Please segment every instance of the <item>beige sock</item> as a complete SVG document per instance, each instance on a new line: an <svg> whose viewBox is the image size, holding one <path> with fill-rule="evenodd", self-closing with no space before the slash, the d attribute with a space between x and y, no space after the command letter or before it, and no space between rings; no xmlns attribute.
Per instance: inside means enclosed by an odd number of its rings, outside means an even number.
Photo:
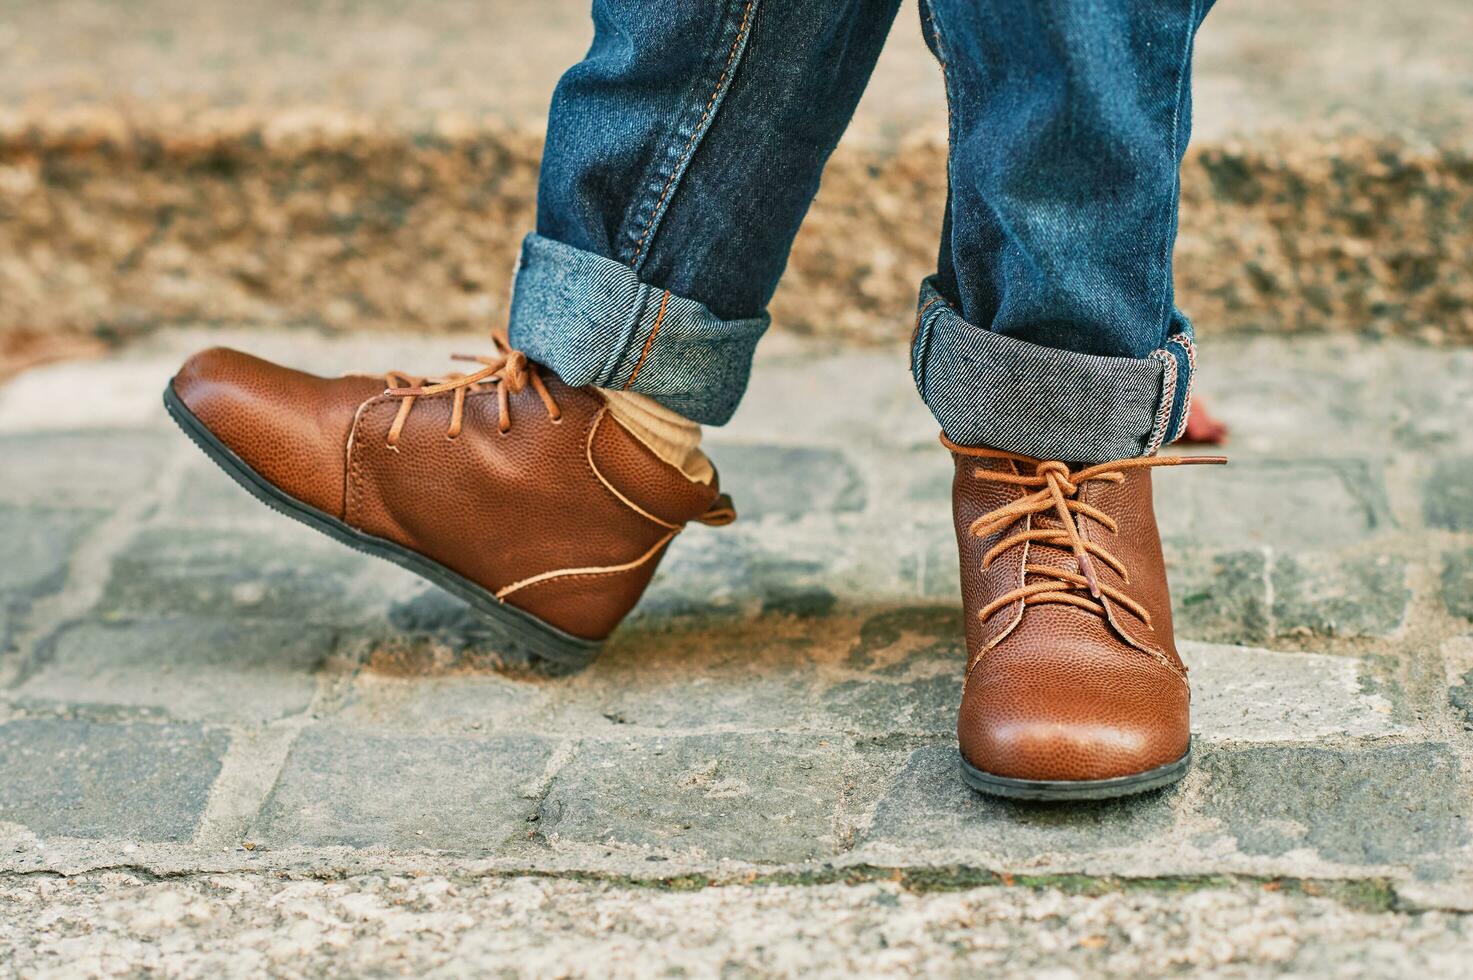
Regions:
<svg viewBox="0 0 1473 980"><path fill-rule="evenodd" d="M681 470L689 478L700 483L710 483L714 477L714 469L705 454L699 449L702 433L701 426L643 394L623 390L600 389L614 418L661 459Z"/></svg>

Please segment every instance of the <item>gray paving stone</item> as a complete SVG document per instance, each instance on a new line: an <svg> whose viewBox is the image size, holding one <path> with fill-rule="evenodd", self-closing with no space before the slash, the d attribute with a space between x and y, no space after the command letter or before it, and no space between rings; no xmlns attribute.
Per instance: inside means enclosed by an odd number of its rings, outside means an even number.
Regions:
<svg viewBox="0 0 1473 980"><path fill-rule="evenodd" d="M903 454L888 455L882 475L886 481L897 481L903 486L903 497L906 503L929 509L934 514L950 518L953 496L954 466L951 455L938 445L927 445Z"/></svg>
<svg viewBox="0 0 1473 980"><path fill-rule="evenodd" d="M313 670L333 648L333 634L325 628L271 623L249 625L188 619L117 624L85 622L67 627L44 645L39 664L18 690L19 696L65 702L158 708L177 718L188 720L263 722L300 713L308 707L314 692Z"/></svg>
<svg viewBox="0 0 1473 980"><path fill-rule="evenodd" d="M877 679L852 679L833 684L821 693L821 706L824 719L830 725L852 732L901 732L925 734L944 734L955 730L965 659L954 662L950 670L901 681L881 681Z"/></svg>
<svg viewBox="0 0 1473 980"><path fill-rule="evenodd" d="M856 675L823 690L819 698L825 715L850 730L886 732L901 731L942 734L953 732L967 658L962 613L957 605L928 605L900 608L873 615L864 622L842 665Z"/></svg>
<svg viewBox="0 0 1473 980"><path fill-rule="evenodd" d="M1473 548L1452 552L1445 556L1441 580L1443 597L1448 610L1457 616L1473 619Z"/></svg>
<svg viewBox="0 0 1473 980"><path fill-rule="evenodd" d="M1279 636L1305 632L1323 636L1382 637L1395 633L1404 622L1412 594L1407 582L1407 565L1402 559L1383 555L1303 554L1302 556L1276 556L1272 573L1274 625Z"/></svg>
<svg viewBox="0 0 1473 980"><path fill-rule="evenodd" d="M155 483L160 464L177 446L176 437L160 432L120 431L60 432L0 435L0 458L24 460L24 465L7 468L7 478L0 482L0 501L21 505L36 505L54 508L109 509L146 491Z"/></svg>
<svg viewBox="0 0 1473 980"><path fill-rule="evenodd" d="M254 498L201 453L195 453L190 456L168 508L171 521L234 525L245 523L268 523L288 520Z"/></svg>
<svg viewBox="0 0 1473 980"><path fill-rule="evenodd" d="M74 550L84 537L105 515L102 511L0 505L0 539L5 545L5 560L0 563L0 597L29 597L53 591L61 585Z"/></svg>
<svg viewBox="0 0 1473 980"><path fill-rule="evenodd" d="M1450 686L1448 694L1449 702L1460 717L1466 730L1473 730L1473 669L1462 674L1459 679L1459 683Z"/></svg>
<svg viewBox="0 0 1473 980"><path fill-rule="evenodd" d="M1350 864L1375 864L1425 861L1467 843L1468 795L1461 783L1458 756L1445 744L1421 743L1369 747L1357 750L1301 746L1272 746L1204 752L1197 765L1207 777L1201 804L1204 815L1219 820L1244 854L1279 855L1305 847L1332 861Z"/></svg>
<svg viewBox="0 0 1473 980"><path fill-rule="evenodd" d="M691 633L649 644L632 644L573 681L551 720L560 730L618 737L622 726L681 731L721 728L751 728L844 727L813 704L820 680L809 656L812 638L773 638L758 652L756 632L744 630L731 636ZM682 659L677 651L688 643L689 655ZM791 654L785 663L778 655Z"/></svg>
<svg viewBox="0 0 1473 980"><path fill-rule="evenodd" d="M1424 484L1423 508L1424 518L1428 525L1437 528L1456 531L1473 531L1473 455L1442 460L1438 462Z"/></svg>
<svg viewBox="0 0 1473 980"><path fill-rule="evenodd" d="M561 699L550 720L562 730L617 735L621 725L677 730L773 728L832 732L943 733L953 730L957 694L965 658L958 608L932 606L889 610L865 615L860 627L849 614L819 619L764 619L714 624L696 629L634 628L620 635L602 658L559 690Z"/></svg>
<svg viewBox="0 0 1473 980"><path fill-rule="evenodd" d="M831 855L837 848L835 816L846 785L845 762L856 752L854 741L840 736L764 734L702 734L690 737L613 739L584 742L555 780L541 810L540 830L565 840L643 846L760 862L792 862Z"/></svg>
<svg viewBox="0 0 1473 980"><path fill-rule="evenodd" d="M954 528L941 528L928 528L923 534L924 538L918 549L924 563L917 573L921 594L928 599L943 599L961 602L959 557Z"/></svg>
<svg viewBox="0 0 1473 980"><path fill-rule="evenodd" d="M354 577L369 559L310 531L284 522L269 532L153 526L141 532L116 559L98 612L105 617L189 616L318 623L351 620L377 610L377 602L366 607L352 592Z"/></svg>
<svg viewBox="0 0 1473 980"><path fill-rule="evenodd" d="M854 465L841 450L815 447L799 447L763 444L749 445L714 442L706 447L721 476L722 488L732 496L739 513L745 518L780 517L799 518L818 513L837 513L863 510L866 502L865 483Z"/></svg>
<svg viewBox="0 0 1473 980"><path fill-rule="evenodd" d="M275 847L302 845L365 847L379 846L407 850L439 850L468 854L493 852L512 836L529 828L527 818L536 811L535 796L553 751L553 742L536 736L424 737L379 734L351 729L318 727L305 731L292 746L282 771L250 834L254 840Z"/></svg>
<svg viewBox="0 0 1473 980"><path fill-rule="evenodd" d="M764 613L810 617L826 615L839 606L841 598L857 602L869 597L893 598L915 592L914 562L896 556L894 546L876 547L875 534L864 527L839 526L827 521L767 525L759 532L750 526L715 529L692 528L677 538L635 614L635 618L708 617L723 618Z"/></svg>
<svg viewBox="0 0 1473 980"><path fill-rule="evenodd" d="M570 672L516 648L508 648L489 621L458 598L387 562L370 561L352 577L352 599L344 604L345 614L350 618L355 605L363 611L363 621L340 630L339 652L348 659L358 659L393 676L442 674L454 670L477 672L501 670L555 676Z"/></svg>
<svg viewBox="0 0 1473 980"><path fill-rule="evenodd" d="M18 823L39 835L172 842L184 842L192 836L220 767L229 738L222 732L184 724L107 724L59 719L15 719L0 726L0 822Z"/></svg>
<svg viewBox="0 0 1473 980"><path fill-rule="evenodd" d="M1425 352L1413 349L1391 360L1396 370L1386 387L1397 419L1392 435L1397 445L1415 449L1453 449L1464 452L1473 451L1473 433L1467 423L1468 406L1473 405L1473 350L1457 349L1440 352L1441 363L1431 372ZM1361 405L1356 405L1357 412L1366 411ZM1429 376L1436 378L1429 384Z"/></svg>
<svg viewBox="0 0 1473 980"><path fill-rule="evenodd" d="M868 617L863 624L845 659L845 666L874 675L893 675L907 673L916 662L928 663L966 661L964 613L958 605L917 605L888 610Z"/></svg>
<svg viewBox="0 0 1473 980"><path fill-rule="evenodd" d="M1393 719L1393 704L1369 685L1357 658L1304 653L1287 653L1257 648L1181 641L1178 648L1189 670L1193 694L1191 709L1193 731L1200 740L1242 742L1310 741L1331 736L1366 738L1393 735L1404 731Z"/></svg>
<svg viewBox="0 0 1473 980"><path fill-rule="evenodd" d="M1032 858L1051 853L1100 851L1125 845L1136 845L1169 832L1174 814L1163 798L1172 796L1173 790L1087 806L1040 806L1006 802L977 794L964 785L958 773L958 752L953 744L937 744L916 749L881 799L865 841L908 848L962 850L975 853L982 864L988 854L1011 858Z"/></svg>
<svg viewBox="0 0 1473 980"><path fill-rule="evenodd" d="M1174 627L1179 638L1221 642L1260 644L1270 639L1269 601L1265 554L1260 551L1235 551L1214 554L1168 547L1168 574L1173 602Z"/></svg>
<svg viewBox="0 0 1473 980"><path fill-rule="evenodd" d="M1353 543L1390 526L1391 519L1381 467L1365 459L1235 459L1228 467L1193 468L1170 472L1153 481L1163 537L1191 547L1213 549L1243 549L1266 545L1278 548L1321 548L1326 542Z"/></svg>
<svg viewBox="0 0 1473 980"><path fill-rule="evenodd" d="M38 597L55 592L63 586L73 553L86 535L105 515L97 510L66 510L36 507L23 507L0 504L0 541L4 548L5 559L0 564L0 654L11 649L14 638L21 630L32 602Z"/></svg>
<svg viewBox="0 0 1473 980"><path fill-rule="evenodd" d="M558 684L504 677L493 673L454 672L446 676L425 676L413 673L399 675L371 668L358 672L338 707L336 717L357 727L404 731L421 734L475 733L494 734L509 731L568 729L553 703Z"/></svg>

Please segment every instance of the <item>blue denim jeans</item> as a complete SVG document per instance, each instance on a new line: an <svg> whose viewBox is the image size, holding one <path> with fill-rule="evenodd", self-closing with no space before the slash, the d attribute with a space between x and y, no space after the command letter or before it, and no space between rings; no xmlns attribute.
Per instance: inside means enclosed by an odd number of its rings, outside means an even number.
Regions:
<svg viewBox="0 0 1473 980"><path fill-rule="evenodd" d="M922 32L943 69L950 112L949 191L935 274L922 283L911 366L921 395L951 440L1043 457L1092 462L1153 453L1184 429L1195 357L1190 324L1174 305L1172 275L1180 161L1189 135L1192 39L1213 0L921 0ZM525 240L513 296L510 340L570 383L641 391L697 421L720 425L732 415L747 383L754 347L769 322L765 312L826 161L850 119L896 13L900 0L594 0L595 37L587 56L563 75L553 99L539 189L537 231Z"/></svg>

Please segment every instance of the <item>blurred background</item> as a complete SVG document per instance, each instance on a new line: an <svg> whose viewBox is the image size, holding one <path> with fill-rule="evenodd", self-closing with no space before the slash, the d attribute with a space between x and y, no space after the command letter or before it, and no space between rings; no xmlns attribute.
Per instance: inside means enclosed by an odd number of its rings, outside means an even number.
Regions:
<svg viewBox="0 0 1473 980"><path fill-rule="evenodd" d="M586 0L259 0L249 3L190 0L0 0L0 355L17 364L92 338L113 339L176 323L308 324L337 329L484 330L502 322L514 248L532 221L540 135L552 86L591 38ZM1178 275L1181 304L1207 335L1231 331L1373 331L1434 340L1473 341L1473 283L1465 272L1473 246L1473 44L1473 6L1463 0L1301 0L1227 0L1211 14L1197 46L1195 139L1185 167ZM945 113L940 75L920 39L914 4L907 2L853 127L833 160L773 310L778 330L872 342L904 337L917 281L930 269L943 198Z"/></svg>

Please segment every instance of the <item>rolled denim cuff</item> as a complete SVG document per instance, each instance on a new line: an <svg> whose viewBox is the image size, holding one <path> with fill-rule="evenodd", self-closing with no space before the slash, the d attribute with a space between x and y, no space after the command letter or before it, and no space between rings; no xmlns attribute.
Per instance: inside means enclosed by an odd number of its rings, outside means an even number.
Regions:
<svg viewBox="0 0 1473 980"><path fill-rule="evenodd" d="M531 233L524 241L512 297L509 333L511 344L573 386L590 385L641 392L698 423L723 425L734 413L748 382L755 346L771 320L766 314L752 319L722 320L702 304L640 281L628 265Z"/></svg>
<svg viewBox="0 0 1473 980"><path fill-rule="evenodd" d="M1145 358L1098 356L1044 347L988 331L964 321L927 280L922 287L910 365L919 392L950 440L962 445L987 447L1039 458L1090 464L1153 454L1182 434L1190 406L1191 379L1195 366L1195 351L1189 331L1176 334Z"/></svg>

